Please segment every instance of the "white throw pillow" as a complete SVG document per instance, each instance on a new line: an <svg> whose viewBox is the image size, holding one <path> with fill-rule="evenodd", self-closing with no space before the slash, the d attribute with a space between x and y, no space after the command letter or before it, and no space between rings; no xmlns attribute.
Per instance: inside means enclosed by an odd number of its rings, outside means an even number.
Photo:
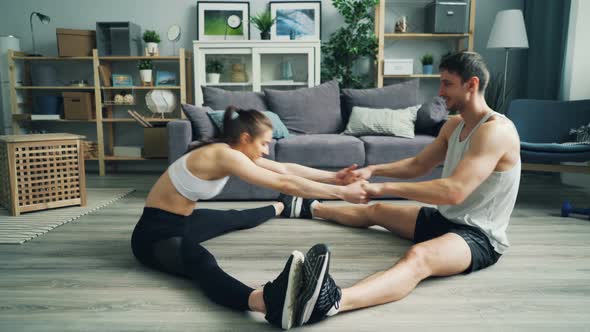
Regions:
<svg viewBox="0 0 590 332"><path fill-rule="evenodd" d="M420 109L421 105L417 105L402 109L378 109L354 106L348 124L343 134L355 136L377 135L398 136L398 137L415 138L414 128L418 110Z"/></svg>

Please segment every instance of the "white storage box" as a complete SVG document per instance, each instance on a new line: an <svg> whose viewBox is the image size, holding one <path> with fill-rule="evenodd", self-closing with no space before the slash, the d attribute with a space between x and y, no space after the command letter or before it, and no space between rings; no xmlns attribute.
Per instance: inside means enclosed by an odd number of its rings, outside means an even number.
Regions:
<svg viewBox="0 0 590 332"><path fill-rule="evenodd" d="M413 75L413 59L384 59L384 75Z"/></svg>

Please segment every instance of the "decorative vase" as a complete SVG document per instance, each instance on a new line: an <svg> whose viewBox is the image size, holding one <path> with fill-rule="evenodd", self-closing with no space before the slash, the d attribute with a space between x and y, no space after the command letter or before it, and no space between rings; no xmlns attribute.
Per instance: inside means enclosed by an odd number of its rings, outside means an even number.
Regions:
<svg viewBox="0 0 590 332"><path fill-rule="evenodd" d="M260 33L261 39L264 40L270 40L270 32L268 31L264 31Z"/></svg>
<svg viewBox="0 0 590 332"><path fill-rule="evenodd" d="M433 71L433 66L432 64L430 65L423 65L423 74L426 75L432 75Z"/></svg>
<svg viewBox="0 0 590 332"><path fill-rule="evenodd" d="M219 73L207 73L207 83L212 84L217 84L220 82L220 78L221 74Z"/></svg>
<svg viewBox="0 0 590 332"><path fill-rule="evenodd" d="M247 82L248 80L248 76L245 71L245 65L240 63L241 64L232 64L232 66L231 81L237 83Z"/></svg>
<svg viewBox="0 0 590 332"><path fill-rule="evenodd" d="M144 84L148 84L151 85L152 79L152 69L143 69L141 70L140 71L140 76L141 80Z"/></svg>
<svg viewBox="0 0 590 332"><path fill-rule="evenodd" d="M154 56L159 54L158 45L158 43L151 42L147 42L149 43L146 43L146 50L147 54L146 55Z"/></svg>

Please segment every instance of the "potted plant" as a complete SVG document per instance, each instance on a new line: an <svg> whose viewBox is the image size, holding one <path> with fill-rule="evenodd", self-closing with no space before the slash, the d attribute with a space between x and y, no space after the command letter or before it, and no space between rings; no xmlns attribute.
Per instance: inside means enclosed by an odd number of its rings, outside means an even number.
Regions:
<svg viewBox="0 0 590 332"><path fill-rule="evenodd" d="M152 71L153 67L152 62L151 60L141 60L138 66L141 80L144 85L151 85L152 83Z"/></svg>
<svg viewBox="0 0 590 332"><path fill-rule="evenodd" d="M433 72L433 55L428 53L424 55L423 56L421 60L423 67L423 74L427 75L431 75Z"/></svg>
<svg viewBox="0 0 590 332"><path fill-rule="evenodd" d="M143 39L146 44L146 55L157 55L159 54L158 45L159 41L160 43L160 37L158 33L154 30L146 30L143 34Z"/></svg>
<svg viewBox="0 0 590 332"><path fill-rule="evenodd" d="M365 88L372 85L372 80L368 75L358 73L357 68L374 60L378 49L378 40L375 34L374 11L380 0L335 0L331 2L344 18L346 24L331 34L328 42L322 44L322 51L323 59L321 76L324 81L335 79L339 81L341 88Z"/></svg>
<svg viewBox="0 0 590 332"><path fill-rule="evenodd" d="M207 78L207 83L210 83L215 84L219 83L221 74L223 70L223 66L222 62L216 59L212 59L207 62L206 66Z"/></svg>
<svg viewBox="0 0 590 332"><path fill-rule="evenodd" d="M270 40L270 32L271 28L275 22L277 18L272 18L270 10L266 10L260 13L255 16L251 16L250 19L251 23L253 23L256 28L260 31L260 35L262 40Z"/></svg>

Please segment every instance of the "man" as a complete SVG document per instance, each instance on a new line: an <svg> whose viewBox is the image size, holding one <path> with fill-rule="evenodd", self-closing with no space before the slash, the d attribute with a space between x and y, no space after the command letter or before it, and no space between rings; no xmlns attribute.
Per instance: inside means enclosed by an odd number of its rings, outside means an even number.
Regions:
<svg viewBox="0 0 590 332"><path fill-rule="evenodd" d="M368 179L375 175L404 179L414 178L428 174L438 165L445 162L441 179L410 183L393 182L363 185L369 197L391 195L438 206L437 208L416 206L398 206L379 203L372 205L333 207L322 204L318 201L302 200L303 217L319 218L354 227L381 226L401 237L411 240L415 243L393 267L370 276L349 288L340 289L328 274L330 252L324 247L322 256L316 253L305 265L318 266L318 256L324 257L320 262L325 272L316 296L302 298L298 314L298 325L320 320L337 313L396 301L408 295L422 280L431 276L448 276L476 271L493 265L509 246L506 231L518 191L521 170L519 137L513 124L505 117L493 111L486 103L484 94L489 78L489 73L479 53L463 52L447 56L439 66L441 78L439 95L445 99L448 109L457 111L459 115L448 120L435 140L416 156L387 164L373 165L352 171L356 176Z"/></svg>

